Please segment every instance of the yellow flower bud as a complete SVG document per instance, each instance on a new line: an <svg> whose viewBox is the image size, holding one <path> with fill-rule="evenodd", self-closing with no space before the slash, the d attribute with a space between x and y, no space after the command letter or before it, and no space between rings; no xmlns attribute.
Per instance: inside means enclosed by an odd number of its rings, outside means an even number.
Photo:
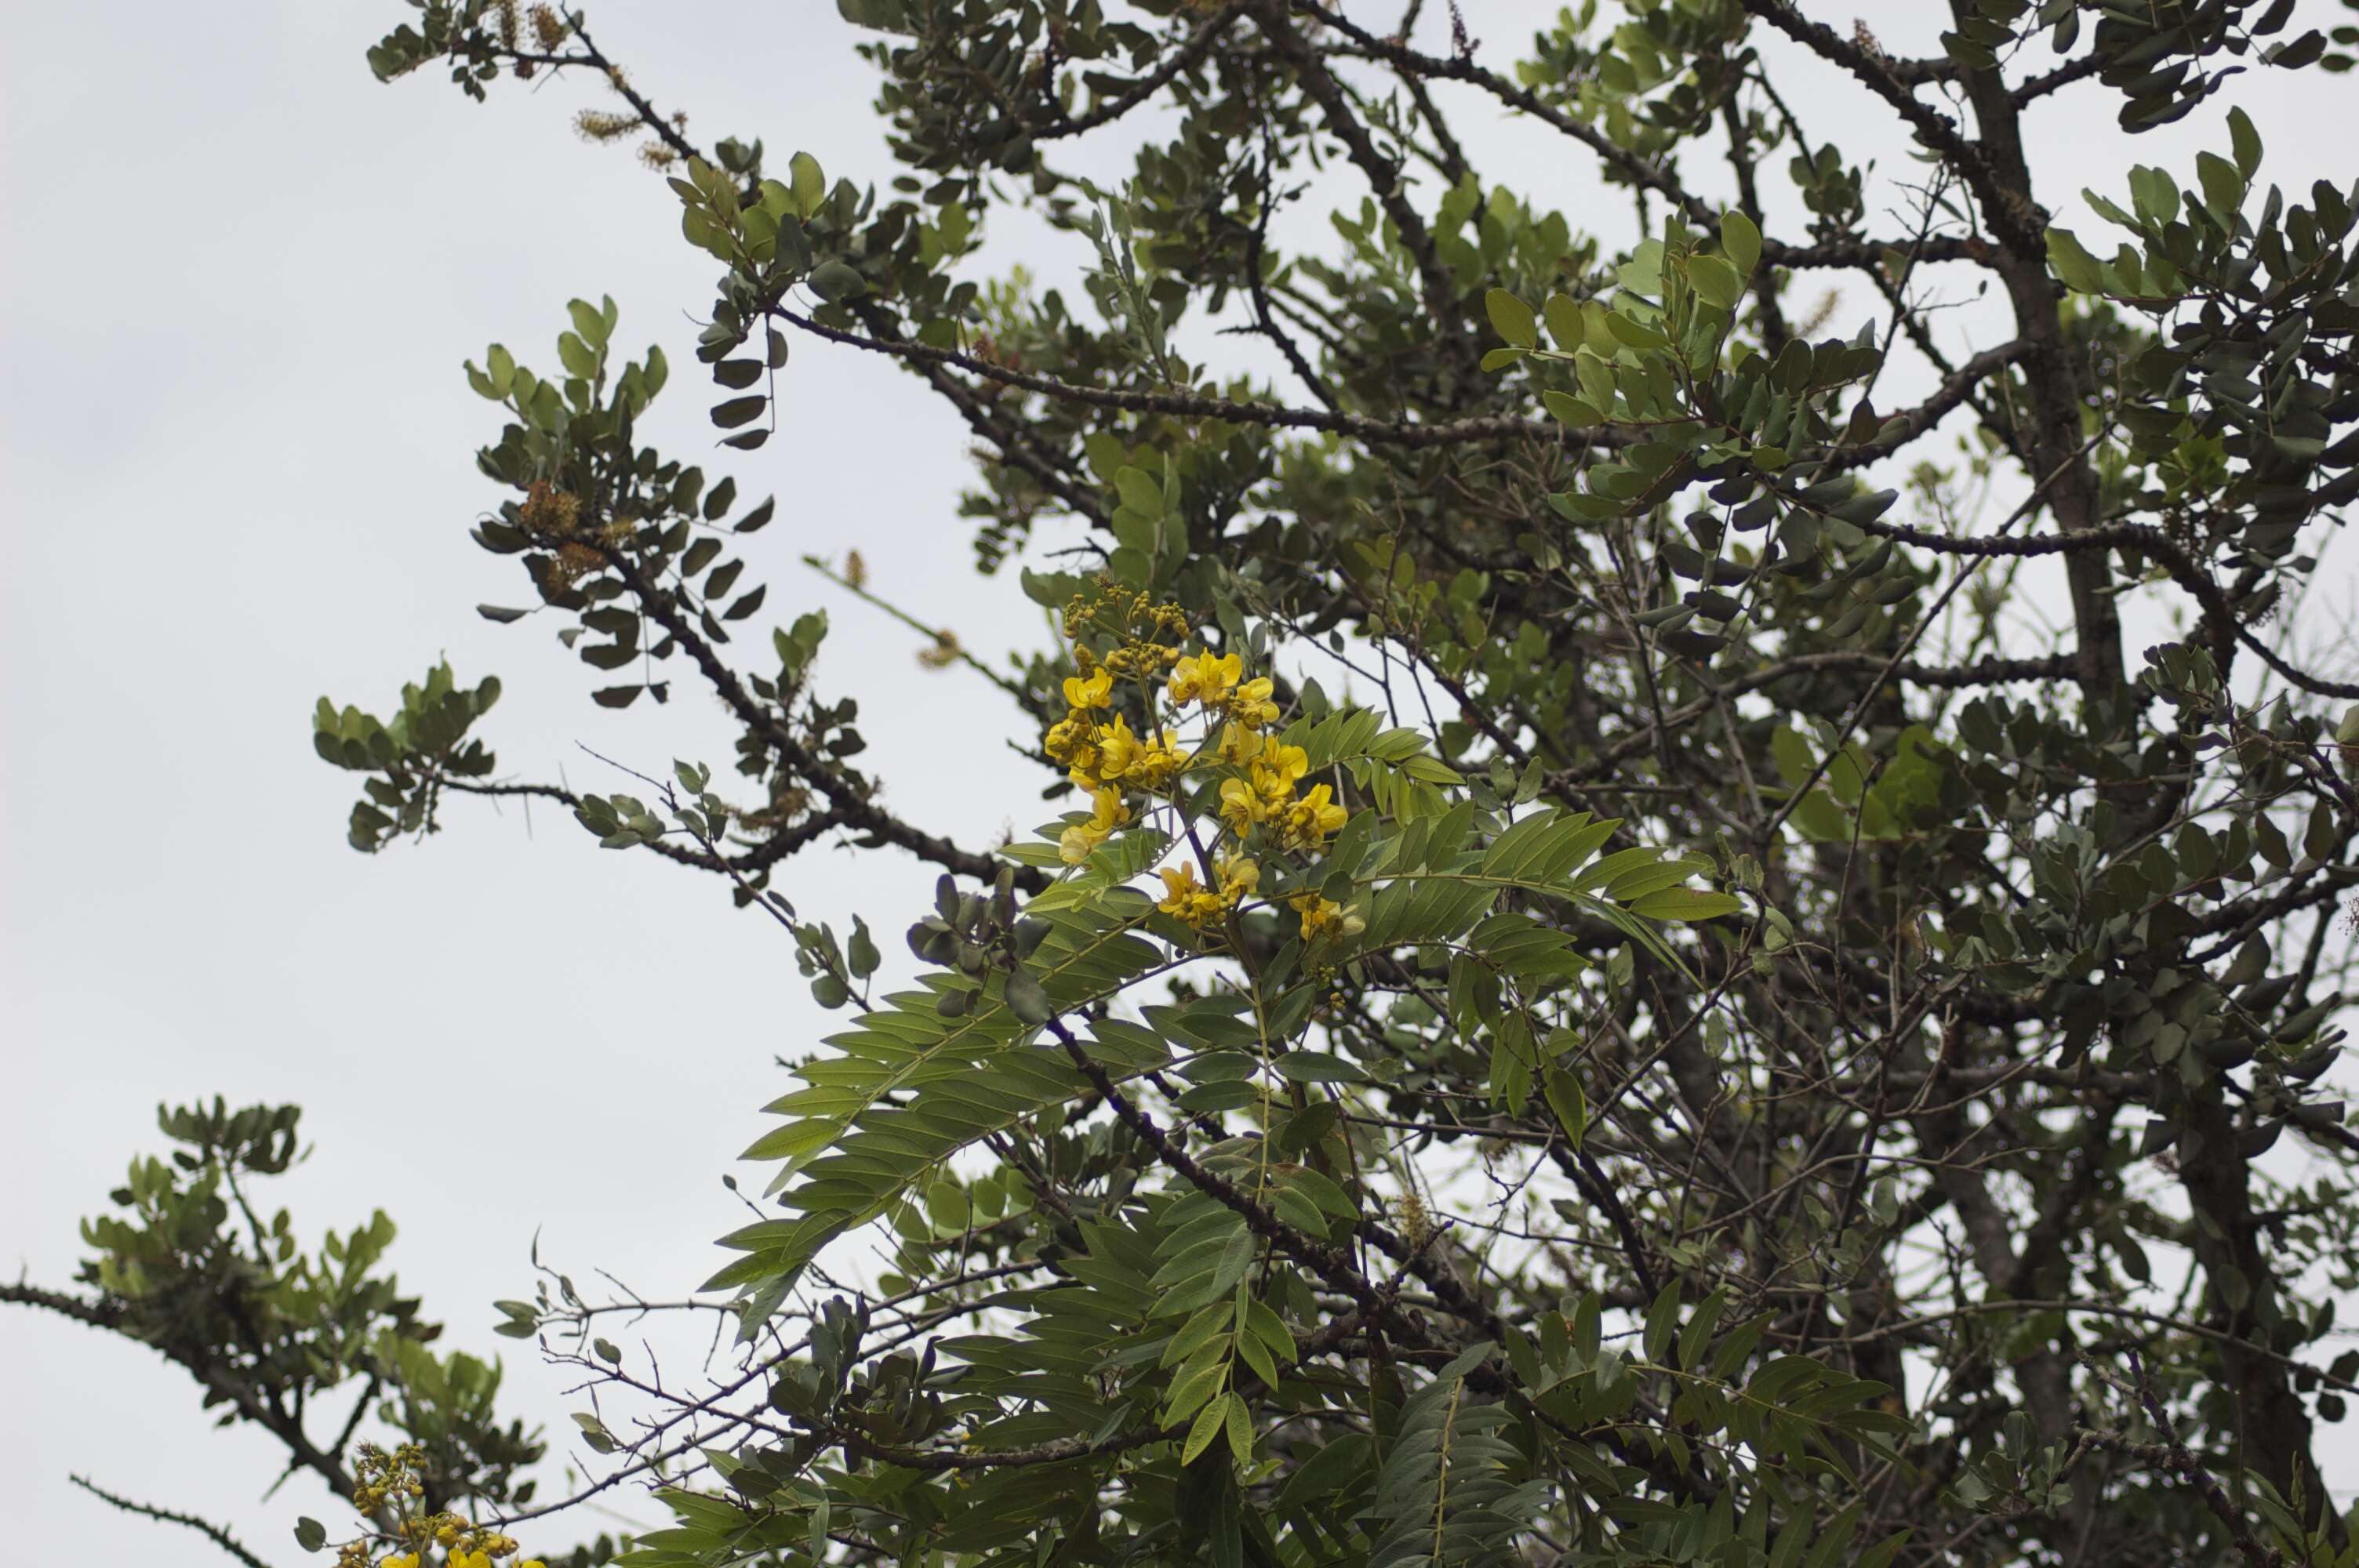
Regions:
<svg viewBox="0 0 2359 1568"><path fill-rule="evenodd" d="M1239 686L1227 701L1227 710L1236 722L1248 728L1256 729L1274 721L1278 716L1278 709L1272 697L1274 687L1272 680L1265 676Z"/></svg>
<svg viewBox="0 0 2359 1568"><path fill-rule="evenodd" d="M1347 937L1365 929L1364 918L1313 891L1292 895L1287 902L1300 915L1300 935L1306 943L1324 937Z"/></svg>

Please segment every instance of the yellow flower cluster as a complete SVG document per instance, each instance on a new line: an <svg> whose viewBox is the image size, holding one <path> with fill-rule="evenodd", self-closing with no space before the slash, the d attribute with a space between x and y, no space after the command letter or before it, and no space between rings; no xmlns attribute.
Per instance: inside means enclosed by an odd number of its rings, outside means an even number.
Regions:
<svg viewBox="0 0 2359 1568"><path fill-rule="evenodd" d="M1159 873L1168 892L1157 908L1197 930L1220 920L1259 886L1259 867L1251 860L1239 854L1223 857L1217 864L1218 886L1209 888L1199 884L1193 865L1162 868Z"/></svg>
<svg viewBox="0 0 2359 1568"><path fill-rule="evenodd" d="M423 1487L419 1472L425 1460L424 1450L415 1444L405 1444L390 1453L365 1443L358 1448L355 1467L358 1473L353 1496L353 1506L364 1515L374 1515L383 1509L422 1496Z"/></svg>
<svg viewBox="0 0 2359 1568"><path fill-rule="evenodd" d="M1177 643L1190 630L1185 614L1176 604L1156 602L1150 595L1106 584L1093 593L1076 596L1064 611L1078 673L1062 683L1069 714L1044 735L1044 749L1052 759L1067 766L1071 782L1093 798L1091 821L1070 826L1060 837L1060 854L1067 864L1080 864L1134 815L1126 795L1163 793L1190 762L1170 728L1135 731L1125 715L1113 711L1116 681L1136 678L1147 691L1151 717L1153 683L1180 659ZM1094 628L1112 632L1117 642L1101 659L1082 639Z"/></svg>
<svg viewBox="0 0 2359 1568"><path fill-rule="evenodd" d="M1325 936L1348 937L1364 929L1365 920L1359 914L1346 911L1342 905L1312 891L1292 895L1287 902L1299 914L1301 935L1306 943Z"/></svg>
<svg viewBox="0 0 2359 1568"><path fill-rule="evenodd" d="M1112 706L1114 672L1101 665L1093 670L1087 648L1076 647L1075 654L1086 673L1063 681L1063 694L1070 708L1067 718L1050 728L1044 739L1044 748L1053 759L1067 765L1071 782L1091 795L1093 807L1091 822L1069 827L1060 838L1060 855L1069 865L1085 860L1114 830L1133 818L1125 790L1154 793L1166 787L1186 766L1187 759L1170 729L1148 737L1138 736L1118 712L1103 722L1098 717Z"/></svg>
<svg viewBox="0 0 2359 1568"><path fill-rule="evenodd" d="M1096 776L1107 783L1118 783L1150 793L1159 792L1185 768L1189 760L1178 744L1174 730L1164 727L1156 737L1141 738L1131 731L1125 719L1119 714L1099 736L1100 763Z"/></svg>
<svg viewBox="0 0 2359 1568"><path fill-rule="evenodd" d="M489 1568L519 1552L518 1541L501 1531L480 1529L459 1516L448 1512L404 1520L400 1532L417 1543L410 1551L393 1553L383 1559L376 1568L420 1568L429 1545L440 1545L444 1551L443 1568ZM513 1568L544 1568L538 1559L523 1559Z"/></svg>
<svg viewBox="0 0 2359 1568"><path fill-rule="evenodd" d="M353 1504L366 1517L389 1509L398 1518L393 1532L408 1546L375 1561L373 1568L423 1568L428 1553L438 1545L443 1551L443 1568L492 1568L518 1552L518 1541L500 1530L483 1528L451 1512L411 1512L412 1504L424 1494L420 1475L427 1457L419 1444L404 1444L390 1453L366 1443L357 1449ZM365 1539L347 1542L338 1552L339 1568L372 1568L371 1550ZM511 1568L545 1568L539 1559L522 1559Z"/></svg>
<svg viewBox="0 0 2359 1568"><path fill-rule="evenodd" d="M1321 783L1299 798L1294 791L1309 767L1303 749L1286 745L1267 737L1246 734L1239 743L1235 726L1223 740L1223 754L1245 767L1245 775L1226 780L1222 784L1220 815L1229 828L1242 836L1256 826L1268 826L1278 847L1290 851L1316 850L1348 820L1348 811L1332 801L1332 787Z"/></svg>
<svg viewBox="0 0 2359 1568"><path fill-rule="evenodd" d="M1060 838L1060 856L1067 865L1077 865L1087 860L1117 828L1131 821L1131 813L1118 788L1106 787L1092 790L1093 811L1088 823L1069 825Z"/></svg>
<svg viewBox="0 0 2359 1568"><path fill-rule="evenodd" d="M1223 716L1247 730L1256 730L1278 717L1272 679L1264 676L1244 681L1242 657L1236 654L1220 654L1207 653L1177 660L1169 683L1169 695L1176 704L1198 703L1206 712Z"/></svg>
<svg viewBox="0 0 2359 1568"><path fill-rule="evenodd" d="M1249 834L1258 847L1290 854L1316 853L1349 818L1329 784L1300 788L1310 768L1307 753L1265 731L1280 718L1273 680L1266 676L1248 678L1241 654L1205 651L1183 655L1178 646L1191 630L1179 607L1118 586L1102 584L1069 603L1064 619L1076 672L1061 684L1068 713L1044 734L1043 749L1091 798L1090 816L1061 830L1059 854L1068 865L1079 865L1136 817L1142 797L1169 796L1190 768L1217 763L1233 772L1219 784L1217 815L1234 846L1212 862L1212 886L1201 883L1199 865L1161 869L1166 893L1157 908L1198 931L1218 923L1257 890L1262 871L1243 848ZM1290 895L1305 940L1350 935L1363 925L1356 916L1321 895ZM1178 710L1195 709L1219 739L1190 754L1173 729L1157 722L1162 698ZM1117 696L1125 682L1140 687L1136 708ZM1138 730L1131 717L1143 709Z"/></svg>
<svg viewBox="0 0 2359 1568"><path fill-rule="evenodd" d="M1075 595L1063 612L1068 637L1078 643L1093 629L1113 633L1116 645L1106 654L1103 665L1117 677L1157 678L1180 658L1178 645L1190 632L1185 611L1174 602L1157 603L1148 592L1126 589L1110 582L1101 582L1093 591Z"/></svg>

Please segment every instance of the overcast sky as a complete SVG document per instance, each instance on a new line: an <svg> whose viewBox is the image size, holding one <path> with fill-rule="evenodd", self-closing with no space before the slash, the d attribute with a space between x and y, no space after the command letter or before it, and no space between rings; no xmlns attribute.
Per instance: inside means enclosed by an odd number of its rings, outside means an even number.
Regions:
<svg viewBox="0 0 2359 1568"><path fill-rule="evenodd" d="M9 551L0 579L0 1266L62 1284L81 1254L73 1227L157 1141L158 1099L299 1101L317 1155L276 1188L307 1238L391 1210L401 1279L467 1347L511 1351L512 1411L564 1427L560 1379L489 1333L492 1298L527 1293L528 1244L581 1275L603 1265L652 1296L693 1286L739 1212L718 1181L781 1083L772 1057L825 1032L774 926L731 912L724 888L638 855L606 854L556 814L456 809L440 839L366 859L342 844L356 780L312 759L309 711L323 692L381 712L441 654L467 682L498 672L508 693L485 727L507 774L620 788L576 743L658 773L676 755L729 763L727 727L690 687L670 708L605 714L542 623L493 627L471 605L526 601L517 567L477 551L465 530L497 497L471 462L499 421L458 374L493 340L546 365L570 296L614 297L628 352L660 341L679 370L650 434L780 505L748 568L772 584L765 617L831 610L822 688L854 695L896 809L973 843L1044 816L1006 703L972 674L920 671L910 635L803 570L799 555L862 549L879 589L989 653L1041 640L1040 619L1007 581L977 579L954 499L967 468L964 427L920 386L875 359L803 343L785 381L781 434L757 455L714 452L690 348L713 265L680 241L671 196L625 155L575 141L569 117L599 93L562 81L468 103L430 70L390 89L372 82L362 51L408 9L391 0L199 5L16 6L1 70L0 504ZM279 1451L255 1433L213 1433L188 1381L127 1344L62 1322L0 1314L0 1493L21 1558L222 1562L203 1541L119 1517L65 1485L66 1474L229 1521L270 1560L292 1563L295 1514L342 1519L307 1481L261 1502ZM700 137L755 135L863 181L891 173L853 37L829 5L616 0L596 11L599 41ZM2113 95L2093 90L2040 114L2051 206L2143 160L2187 169L2196 146L2226 146L2217 109L2132 145L2112 128ZM1452 100L1479 167L1616 237L1627 220L1578 157L1482 103ZM792 861L780 885L810 915L868 914L891 957L932 878L896 856L820 851ZM2315 74L2239 83L2269 151L2264 176L2300 191L2350 145L2332 84ZM1892 119L1815 74L1805 95L1819 135L1904 157ZM1864 15L1896 53L1933 48L1916 0L1809 6L1839 27ZM1501 65L1554 6L1466 0L1486 60ZM1073 267L1071 243L1010 227L1052 277ZM1694 161L1693 183L1722 197L1725 171Z"/></svg>

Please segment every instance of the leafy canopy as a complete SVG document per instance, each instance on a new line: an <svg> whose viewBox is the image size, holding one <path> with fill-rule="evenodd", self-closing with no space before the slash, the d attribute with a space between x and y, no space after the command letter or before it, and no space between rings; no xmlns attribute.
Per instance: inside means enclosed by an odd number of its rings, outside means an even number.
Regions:
<svg viewBox="0 0 2359 1568"><path fill-rule="evenodd" d="M711 874L778 926L834 1034L801 1044L754 1158L776 1175L687 1310L734 1325L734 1361L684 1388L595 1332L610 1311L554 1273L498 1327L585 1373L580 1435L603 1465L570 1499L653 1485L672 1525L575 1551L582 1563L1346 1564L2359 1563L2316 1454L2359 1371L2328 1337L2354 1270L2354 1140L2331 1087L2350 949L2359 687L2305 651L2304 593L2359 481L2359 186L2279 189L2244 98L2352 59L2291 0L1952 0L1921 59L1776 0L1583 0L1516 50L1414 3L1396 27L1315 0L850 0L899 175L866 190L749 139L695 140L563 9L415 0L368 59L380 79L443 72L472 96L553 72L599 94L575 124L653 167L646 207L717 269L691 361L727 467L763 473L781 383L882 355L966 422L978 466L958 511L983 573L1013 572L1060 630L1051 645L978 654L841 560L776 606L752 579L776 505L644 442L639 422L673 379L663 347L623 358L614 302L572 300L551 363L495 345L464 370L499 428L476 460L500 498L473 538L514 564L492 621L555 629L610 709L698 687L728 715L715 754L597 795L506 774L480 732L500 688L434 668L387 719L322 699L319 754L362 779L349 837L369 852L436 832L452 801L519 795L562 802L601 845ZM245 1206L238 1181L284 1167L292 1111L168 1117L192 1154L136 1167L123 1217L92 1222L88 1293L15 1292L151 1342L362 1507L298 1536L359 1563L495 1560L563 1524L516 1478L540 1442L490 1423L495 1374L433 1338L378 1269L381 1219L314 1259ZM1006 844L960 843L896 811L824 654L843 596L896 616L943 680L988 685L1054 818ZM2078 157L2033 127L2061 95L2113 105L2124 137L2183 120L2211 149L2086 198L2103 231L2051 222ZM940 869L932 910L803 913L783 893L799 851L842 842ZM1453 126L1508 114L1511 133L1596 173L1620 201L1577 214L1485 175ZM1019 210L1045 222L1081 286L1044 288L994 237ZM1830 70L1890 147L1818 139ZM303 1396L366 1380L341 1437L311 1437ZM1069 173L1081 142L1131 170L1112 189ZM345 1457L370 1417L399 1448Z"/></svg>

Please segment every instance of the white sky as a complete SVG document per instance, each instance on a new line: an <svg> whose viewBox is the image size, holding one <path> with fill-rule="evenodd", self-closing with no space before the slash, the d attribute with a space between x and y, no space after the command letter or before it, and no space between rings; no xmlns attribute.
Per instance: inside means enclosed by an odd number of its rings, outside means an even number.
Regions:
<svg viewBox="0 0 2359 1568"><path fill-rule="evenodd" d="M62 1285L80 1254L74 1226L157 1141L158 1099L297 1100L319 1154L275 1190L309 1238L389 1208L402 1281L466 1347L509 1354L513 1411L566 1427L559 1379L490 1333L492 1298L528 1293L527 1244L582 1276L603 1265L652 1297L692 1287L715 1263L710 1239L742 1214L717 1180L782 1085L772 1060L826 1032L773 925L732 914L721 885L641 857L603 854L558 814L457 809L440 839L364 859L341 842L357 780L316 762L306 731L321 692L381 712L443 651L467 683L496 670L508 693L485 727L507 773L618 789L575 741L658 773L674 754L728 763L727 729L679 670L674 706L607 715L541 623L493 627L472 605L528 602L516 566L476 550L465 528L497 496L471 461L498 421L457 372L495 339L546 365L570 295L615 297L628 352L660 340L677 368L653 436L781 506L748 566L772 590L754 633L816 604L834 617L821 688L854 694L897 810L973 843L1041 819L1038 773L1006 750L1010 711L972 674L920 672L910 635L805 572L798 557L863 549L878 589L986 653L1039 640L1039 620L1008 581L977 579L954 497L967 469L964 427L914 381L853 351L799 344L777 437L758 455L712 451L692 338L714 268L679 239L672 197L624 153L579 145L566 126L587 85L506 83L478 106L428 72L388 90L371 81L361 51L408 10L387 0L199 7L132 0L113 6L16 6L1 70L0 508L11 553L0 579L0 1267ZM214 1433L187 1380L125 1341L19 1311L0 1315L0 1500L23 1558L225 1562L198 1538L120 1517L64 1484L69 1470L151 1501L225 1519L272 1562L294 1562L293 1517L342 1518L306 1480L261 1503L279 1450L258 1433ZM890 175L867 68L831 5L618 0L594 15L600 42L701 137L763 135L777 163L799 146L858 180ZM2090 87L2037 121L2051 207L2143 160L2185 170L2197 146L2226 146L2217 108L2133 144L2112 128L2113 95ZM1485 173L1616 236L1628 219L1564 143L1457 97L1458 129ZM867 914L892 967L932 873L897 857L819 852L792 861L779 884L810 915ZM2302 192L2349 143L2332 82L2315 73L2236 83L2269 149L2264 176ZM1899 164L1907 146L1888 113L1815 74L1799 95L1815 134ZM1930 52L1931 7L1903 0L1808 7L1840 27L1864 14L1897 53ZM1467 0L1468 23L1500 67L1554 6ZM1035 226L1021 232L1039 271L1069 276L1077 251ZM1690 184L1724 197L1725 169L1691 157ZM1855 328L1865 301L1856 285L1834 327ZM1788 200L1782 153L1762 185Z"/></svg>

